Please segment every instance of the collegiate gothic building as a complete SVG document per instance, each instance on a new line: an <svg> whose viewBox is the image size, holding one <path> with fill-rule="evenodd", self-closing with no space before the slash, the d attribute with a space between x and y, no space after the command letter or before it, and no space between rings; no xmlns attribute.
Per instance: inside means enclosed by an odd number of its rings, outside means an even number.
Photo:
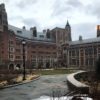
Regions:
<svg viewBox="0 0 100 100"><path fill-rule="evenodd" d="M7 14L5 9L5 5L4 4L0 4L0 68L11 69L18 69L23 68L23 47L22 42L23 38L26 42L25 49L25 60L26 68L49 68L56 67L60 65L61 65L61 58L60 60L62 53L61 48L62 44L64 44L69 41L71 41L71 28L68 22L64 29L60 28L57 27L51 30L47 29L48 30L43 30L43 32L38 32L36 28L37 27L31 27L28 31L24 25L22 29L8 24Z"/></svg>
<svg viewBox="0 0 100 100"><path fill-rule="evenodd" d="M75 41L72 41L71 34L71 25L70 27L68 20L65 28L61 28L57 27L51 30L50 29L44 30L42 31L44 32L38 32L36 27L31 27L28 31L24 25L22 29L8 24L7 14L5 9L5 5L1 3L0 8L0 68L11 69L18 69L23 68L23 47L22 42L23 38L26 42L25 49L25 62L27 70L29 68L33 69L34 68L44 68L63 67L73 67L83 69L93 70L96 64L97 59L100 57L100 25L97 26L97 36L96 38L88 39L83 40L81 36L80 35L79 40Z"/></svg>
<svg viewBox="0 0 100 100"><path fill-rule="evenodd" d="M85 39L84 38L84 41L80 35L79 40L75 41L70 41L64 44L62 44L62 50L63 54L62 57L66 62L67 67L76 67L76 68L78 67L79 69L94 70L96 65L96 62L100 56L100 25L97 25L97 38Z"/></svg>

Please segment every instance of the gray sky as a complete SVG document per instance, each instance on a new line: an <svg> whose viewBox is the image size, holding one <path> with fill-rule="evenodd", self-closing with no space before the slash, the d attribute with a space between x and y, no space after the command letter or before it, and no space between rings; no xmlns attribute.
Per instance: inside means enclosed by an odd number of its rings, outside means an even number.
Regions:
<svg viewBox="0 0 100 100"><path fill-rule="evenodd" d="M6 3L5 4L8 15L8 18L9 24L22 28L22 26L24 26L25 25L27 29L28 29L33 26L36 26L38 30L39 31L43 31L41 30L49 28L51 29L55 27L59 27L64 28L66 24L67 20L68 20L71 26L72 30L72 38L73 40L77 40L80 34L81 35L83 36L83 39L90 38L95 38L96 36L96 25L99 24L100 24L100 11L99 13L100 7L100 0L0 0L0 4L2 2Z"/></svg>

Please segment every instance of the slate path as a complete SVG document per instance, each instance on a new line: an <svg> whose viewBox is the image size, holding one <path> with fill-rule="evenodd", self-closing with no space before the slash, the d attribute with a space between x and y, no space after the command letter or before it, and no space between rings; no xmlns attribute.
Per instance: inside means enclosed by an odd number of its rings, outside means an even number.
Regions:
<svg viewBox="0 0 100 100"><path fill-rule="evenodd" d="M0 90L0 100L35 100L35 99L40 97L41 96L45 95L46 96L61 95L62 93L62 95L66 94L67 91L68 93L68 88L66 83L66 79L67 75L63 74L65 75L49 75L41 76L40 79L37 80L29 83L13 87L4 89L2 90Z"/></svg>

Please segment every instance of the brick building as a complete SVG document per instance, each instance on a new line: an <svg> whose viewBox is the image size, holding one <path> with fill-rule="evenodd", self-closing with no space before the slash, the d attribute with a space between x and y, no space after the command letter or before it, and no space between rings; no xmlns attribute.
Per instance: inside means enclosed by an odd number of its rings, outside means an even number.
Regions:
<svg viewBox="0 0 100 100"><path fill-rule="evenodd" d="M62 66L67 67L66 58L64 57L63 56L62 44L66 44L67 42L72 41L71 34L71 27L68 21L67 22L67 23L65 27L66 28L61 28L57 27L51 30L51 32L53 35L53 37L56 37L56 41L57 51L57 63L58 61L57 65L58 64L57 66L61 67Z"/></svg>
<svg viewBox="0 0 100 100"><path fill-rule="evenodd" d="M48 30L43 30L43 32L38 32L36 28L37 27L31 27L30 30L27 30L24 25L22 29L8 24L7 15L4 4L1 4L0 7L0 64L1 68L14 69L22 68L23 66L23 61L22 42L23 38L26 42L25 49L26 68L45 68L60 67L64 66L67 67L77 67L83 69L90 69L92 70L95 66L95 64L97 60L100 56L100 25L97 26L97 36L96 38L86 39L84 41L80 35L79 40L75 41L72 41L71 36L71 27L68 21L65 27L66 28L61 28L57 27L51 30L47 29Z"/></svg>
<svg viewBox="0 0 100 100"><path fill-rule="evenodd" d="M26 68L51 68L55 66L56 64L56 66L60 65L61 62L58 61L60 61L60 57L62 53L62 51L60 51L62 42L63 43L66 43L67 41L71 41L71 28L68 22L67 23L66 27L64 29L58 28L57 27L51 30L47 29L48 30L43 30L43 32L38 32L36 28L37 27L31 27L30 30L27 30L24 25L22 29L8 24L7 15L4 4L0 4L0 64L1 68L12 69L18 69L23 67L23 55L22 48L23 50L22 42L23 38L26 42L25 49L25 58Z"/></svg>
<svg viewBox="0 0 100 100"><path fill-rule="evenodd" d="M62 55L62 59L65 55L67 57L65 57L67 65L67 66L72 67L76 67L77 69L77 67L81 69L91 70L95 70L93 69L95 68L97 59L100 57L100 25L97 25L97 36L96 38L86 39L83 40L81 35L80 37L79 35L79 40L75 41L71 41L64 44L62 44L62 50L63 54Z"/></svg>

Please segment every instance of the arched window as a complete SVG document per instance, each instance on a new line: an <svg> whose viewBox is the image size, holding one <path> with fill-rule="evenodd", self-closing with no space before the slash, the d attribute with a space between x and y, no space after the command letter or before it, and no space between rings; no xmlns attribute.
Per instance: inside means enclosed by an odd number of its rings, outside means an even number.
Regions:
<svg viewBox="0 0 100 100"><path fill-rule="evenodd" d="M14 64L10 64L9 66L9 70L14 70Z"/></svg>

